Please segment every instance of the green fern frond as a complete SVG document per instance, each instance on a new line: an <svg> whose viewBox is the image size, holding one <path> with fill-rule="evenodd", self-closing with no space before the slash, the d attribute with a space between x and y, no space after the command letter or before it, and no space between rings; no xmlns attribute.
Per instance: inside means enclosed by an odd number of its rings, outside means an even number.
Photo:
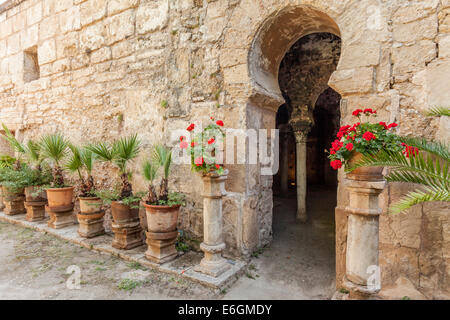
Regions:
<svg viewBox="0 0 450 320"><path fill-rule="evenodd" d="M430 109L430 111L425 115L430 116L445 116L450 117L450 108L448 107L434 107Z"/></svg>
<svg viewBox="0 0 450 320"><path fill-rule="evenodd" d="M450 195L448 190L441 189L428 187L423 190L409 192L409 193L397 202L389 209L390 213L395 214L399 213L408 209L417 204L422 203L435 201L439 201L450 202Z"/></svg>

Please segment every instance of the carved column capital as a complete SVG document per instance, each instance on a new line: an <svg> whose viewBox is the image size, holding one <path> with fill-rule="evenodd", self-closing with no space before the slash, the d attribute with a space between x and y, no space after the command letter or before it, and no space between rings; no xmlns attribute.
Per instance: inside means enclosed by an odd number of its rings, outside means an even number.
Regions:
<svg viewBox="0 0 450 320"><path fill-rule="evenodd" d="M296 143L306 143L307 141L308 136L310 129L309 127L303 130L299 131L295 131L294 133L296 141Z"/></svg>

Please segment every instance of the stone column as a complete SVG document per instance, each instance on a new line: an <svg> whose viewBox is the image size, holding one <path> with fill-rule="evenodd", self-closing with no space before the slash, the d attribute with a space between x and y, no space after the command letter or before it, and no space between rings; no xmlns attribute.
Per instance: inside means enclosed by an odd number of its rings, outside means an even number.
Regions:
<svg viewBox="0 0 450 320"><path fill-rule="evenodd" d="M228 171L226 169L224 174L220 176L214 173L203 176L203 195L204 199L203 206L204 232L204 239L200 246L205 255L200 264L195 267L194 270L215 277L219 276L232 266L221 255L225 247L225 244L223 240L223 226L222 203L222 198L225 193L225 181L227 178Z"/></svg>
<svg viewBox="0 0 450 320"><path fill-rule="evenodd" d="M349 180L348 191L349 189L349 204L346 208L348 214L348 224L346 262L346 273L344 284L350 290L351 294L354 298L366 298L368 295L376 293L380 290L381 286L379 263L379 216L381 213L381 209L378 204L378 197L385 185L385 181L375 181Z"/></svg>
<svg viewBox="0 0 450 320"><path fill-rule="evenodd" d="M296 178L297 200L297 210L296 219L300 222L304 223L307 221L306 206L307 177L306 161L307 153L307 140L309 129L310 128L294 132L296 141Z"/></svg>

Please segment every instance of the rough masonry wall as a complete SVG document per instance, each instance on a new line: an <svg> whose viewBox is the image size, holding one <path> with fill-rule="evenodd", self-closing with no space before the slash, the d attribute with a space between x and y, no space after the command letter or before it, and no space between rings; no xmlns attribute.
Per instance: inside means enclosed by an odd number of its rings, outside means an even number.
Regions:
<svg viewBox="0 0 450 320"><path fill-rule="evenodd" d="M399 131L449 141L449 118L426 118L420 112L436 105L448 105L450 91L448 77L450 70L450 0L395 1L361 0L207 0L152 1L138 0L15 0L19 4L0 13L0 120L15 130L19 138L35 137L43 132L60 129L75 142L115 138L123 134L138 132L147 150L152 143L169 140L170 131L199 119L207 120L212 114L223 119L227 126L237 128L275 128L275 110L284 102L279 90L277 74L280 62L290 46L301 37L311 32L331 32L341 37L343 46L340 61L328 84L342 96L341 113L343 123L348 122L354 107L369 106L377 110L382 121L397 121L400 125ZM383 216L381 224L381 262L385 285L391 285L398 274L409 278L421 291L443 296L448 293L450 271L448 210L437 211L427 207L414 219L408 214L393 218ZM231 166L224 208L226 239L229 254L248 254L257 247L271 242L272 176L262 176L258 165ZM178 166L170 183L173 188L188 194L189 201L181 216L181 224L197 235L202 234L200 178L191 173L188 166ZM337 282L339 286L345 267L345 207L348 202L344 176L341 171L338 190L337 227ZM23 82L24 51L33 52L36 45L40 74L39 80ZM412 272L405 272L403 263L397 263L392 259L406 251L410 252ZM101 167L96 171L102 184L112 184L110 170ZM416 237L416 229L402 227L412 223L423 231L419 244L401 240ZM383 204L386 209L397 187L392 185L383 194ZM134 184L137 190L145 186L135 173ZM426 259L432 255L432 266Z"/></svg>

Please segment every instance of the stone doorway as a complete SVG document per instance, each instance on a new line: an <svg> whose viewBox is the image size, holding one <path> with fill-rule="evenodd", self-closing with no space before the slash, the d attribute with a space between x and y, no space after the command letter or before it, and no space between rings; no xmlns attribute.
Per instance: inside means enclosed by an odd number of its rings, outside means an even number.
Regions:
<svg viewBox="0 0 450 320"><path fill-rule="evenodd" d="M318 295L321 289L326 297L329 293L329 288L334 288L335 280L335 231L334 210L336 206L337 174L330 166L324 150L328 148L340 127L340 95L327 85L332 73L336 68L340 54L340 38L330 33L314 33L299 39L287 52L281 63L278 75L280 90L286 102L277 111L276 126L280 131L280 171L274 176L273 189L274 202L273 215L273 245L281 248L285 247L287 264L293 263L291 273L301 272L306 273L312 268L316 274L309 277L316 282L307 286L316 289Z"/></svg>

